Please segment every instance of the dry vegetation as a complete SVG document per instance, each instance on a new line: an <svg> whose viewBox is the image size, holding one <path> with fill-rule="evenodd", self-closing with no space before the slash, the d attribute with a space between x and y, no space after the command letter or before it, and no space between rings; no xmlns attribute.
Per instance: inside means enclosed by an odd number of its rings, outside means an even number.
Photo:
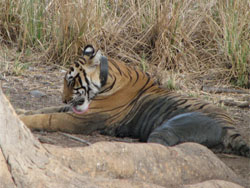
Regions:
<svg viewBox="0 0 250 188"><path fill-rule="evenodd" d="M212 75L212 79L222 79L238 86L250 88L250 27L249 23L250 17L250 0L191 0L168 0L164 1L156 0L65 0L0 0L0 43L8 46L17 48L21 54L38 53L49 62L55 62L61 65L65 65L79 54L82 46L91 43L101 48L108 55L114 58L139 65L145 70L154 65L162 70L170 70L181 73L183 72Z"/></svg>

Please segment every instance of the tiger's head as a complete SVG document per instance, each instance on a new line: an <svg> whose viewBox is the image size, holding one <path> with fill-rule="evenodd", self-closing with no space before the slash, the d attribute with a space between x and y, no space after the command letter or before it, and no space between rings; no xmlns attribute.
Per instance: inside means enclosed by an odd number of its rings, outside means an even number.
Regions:
<svg viewBox="0 0 250 188"><path fill-rule="evenodd" d="M92 45L87 45L84 49L81 57L76 61L74 63L69 69L66 74L64 78L63 98L63 102L72 106L72 110L77 114L81 114L87 111L92 100L99 92L102 86L104 86L106 83L108 75L108 62L106 57L102 55L101 50L95 50Z"/></svg>

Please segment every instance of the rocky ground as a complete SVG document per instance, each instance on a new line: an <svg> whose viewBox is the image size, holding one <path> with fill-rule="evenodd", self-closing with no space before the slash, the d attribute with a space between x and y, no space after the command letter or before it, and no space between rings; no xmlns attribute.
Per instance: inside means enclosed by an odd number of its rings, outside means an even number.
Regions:
<svg viewBox="0 0 250 188"><path fill-rule="evenodd" d="M2 82L2 87L4 92L11 102L15 109L21 109L32 110L39 109L44 107L58 105L62 104L61 99L62 83L62 79L65 73L64 69L55 65L48 65L32 64L22 70L18 73L9 72L2 65L0 74ZM128 138L123 139L104 136L94 132L92 135L71 135L75 137L61 133L34 132L34 135L43 143L47 143L57 145L61 145L65 147L86 146L89 144L101 141L111 141L134 142L138 141ZM250 142L250 107L241 108L234 106L229 107L222 104L219 105L224 108L235 118L238 123L238 129L249 144ZM218 154L218 157L240 176L245 179L249 184L245 185L250 187L250 159L232 155ZM249 90L244 90L243 94L226 93L214 94L203 92L199 92L197 96L218 104L222 100L229 99L235 101L247 101L250 97ZM184 91L178 90L178 92L184 93Z"/></svg>

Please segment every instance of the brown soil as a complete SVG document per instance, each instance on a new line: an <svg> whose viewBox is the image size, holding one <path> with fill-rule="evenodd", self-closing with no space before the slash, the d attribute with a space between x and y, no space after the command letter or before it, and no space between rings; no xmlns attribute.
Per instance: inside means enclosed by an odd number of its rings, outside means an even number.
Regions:
<svg viewBox="0 0 250 188"><path fill-rule="evenodd" d="M33 110L49 106L61 105L62 79L65 73L56 66L52 65L34 65L34 64L17 77L12 74L4 77L8 81L3 81L2 87L5 93L10 100L15 109ZM218 154L218 157L230 167L237 174L246 181L246 186L250 187L250 159L233 155ZM73 139L62 133L33 132L34 134L41 142L59 145L66 147L86 146L87 144ZM243 109L236 107L224 107L236 120L238 123L238 129L248 143L250 144L250 109L248 108ZM123 139L100 135L99 133L94 133L91 135L72 135L90 143L94 143L100 141L111 141L134 142L138 141L128 138ZM229 98L238 101L242 101L243 97L243 94L211 94L200 92L198 96L205 99L209 98L210 101L217 103L221 99L227 99ZM30 92L34 90L37 90L47 95L44 96L32 96ZM244 98L249 96L244 95Z"/></svg>

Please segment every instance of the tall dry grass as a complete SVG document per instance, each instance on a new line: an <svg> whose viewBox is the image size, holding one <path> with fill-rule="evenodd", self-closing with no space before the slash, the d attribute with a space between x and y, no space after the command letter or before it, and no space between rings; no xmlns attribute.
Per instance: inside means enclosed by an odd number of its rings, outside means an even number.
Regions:
<svg viewBox="0 0 250 188"><path fill-rule="evenodd" d="M0 5L0 40L5 43L17 46L22 52L28 48L43 53L48 61L54 60L58 63L65 64L75 58L85 44L91 43L101 48L105 53L114 58L139 65L145 69L149 66L154 65L164 69L204 74L217 73L215 75L243 87L249 87L250 77L250 27L249 23L250 17L250 0L236 0L168 0L164 1L156 0L63 0L1 0Z"/></svg>

